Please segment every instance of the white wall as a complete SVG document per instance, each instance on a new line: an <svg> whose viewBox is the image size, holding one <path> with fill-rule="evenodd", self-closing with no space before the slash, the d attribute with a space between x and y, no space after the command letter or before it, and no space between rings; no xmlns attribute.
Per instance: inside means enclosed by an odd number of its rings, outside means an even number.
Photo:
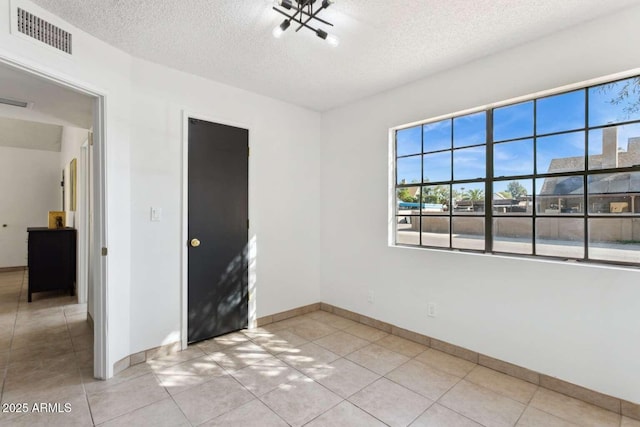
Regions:
<svg viewBox="0 0 640 427"><path fill-rule="evenodd" d="M439 251L388 247L389 170L388 129L394 126L451 113L631 69L640 65L634 47L640 45L640 7L606 17L437 75L324 114L322 126L322 200L321 295L323 301L401 326L463 347L634 402L640 402L640 322L638 302L640 298L640 272L636 269L613 268ZM426 317L426 305L431 301L438 303L438 318ZM366 303L369 289L375 293L374 304Z"/></svg>
<svg viewBox="0 0 640 427"><path fill-rule="evenodd" d="M51 151L34 150L0 146L0 197L2 201L0 205L0 268L5 267L27 266L27 227L48 227L48 212L54 210L60 210L62 193L60 185L61 177L61 170L59 165L60 153Z"/></svg>
<svg viewBox="0 0 640 427"><path fill-rule="evenodd" d="M249 177L251 238L255 238L257 243L256 276L256 297L258 317L319 301L319 203L320 183L319 154L320 114L307 110L140 60L134 60L132 71L133 95L131 160L132 168L132 237L131 338L132 348L136 351L176 339L180 330L180 258L183 245L181 233L182 110L208 117L212 120L248 128L251 151ZM150 222L151 206L163 208L162 222Z"/></svg>
<svg viewBox="0 0 640 427"><path fill-rule="evenodd" d="M108 336L108 365L129 354L129 303L130 267L130 170L129 166L130 86L130 56L72 27L53 15L26 0L0 0L0 58L17 62L56 77L93 89L106 97L106 117L107 207L107 244L109 251L107 262L108 298L107 303L113 310L107 321ZM42 44L10 33L10 4L25 8L46 20L73 32L74 52L72 57L57 52Z"/></svg>
<svg viewBox="0 0 640 427"><path fill-rule="evenodd" d="M91 87L106 95L107 173L107 243L109 250L107 261L108 298L109 365L134 352L177 340L180 329L181 290L180 286L181 212L181 137L182 109L245 125L250 129L250 204L251 236L257 240L257 315L261 316L319 301L319 260L320 190L319 153L320 115L291 105L137 60L70 26L26 0L13 0L39 16L72 31L75 51L72 57L53 52L37 43L9 34L9 0L0 0L0 56ZM163 221L152 223L148 220L151 205L163 208Z"/></svg>

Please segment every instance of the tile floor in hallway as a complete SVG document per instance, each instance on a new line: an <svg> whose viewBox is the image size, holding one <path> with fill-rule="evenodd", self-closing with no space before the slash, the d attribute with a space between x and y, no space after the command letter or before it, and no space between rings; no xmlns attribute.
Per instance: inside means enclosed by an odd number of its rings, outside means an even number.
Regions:
<svg viewBox="0 0 640 427"><path fill-rule="evenodd" d="M130 367L109 381L93 380L91 373L91 335L87 325L85 307L73 303L74 298L58 294L37 296L31 304L26 303L26 272L0 273L0 361L3 375L2 408L11 403L70 403L71 411L67 413L0 413L0 425L5 426L252 426L452 426L607 426L640 427L639 422L406 340L325 312L318 311L252 330L237 332L191 346L185 351Z"/></svg>

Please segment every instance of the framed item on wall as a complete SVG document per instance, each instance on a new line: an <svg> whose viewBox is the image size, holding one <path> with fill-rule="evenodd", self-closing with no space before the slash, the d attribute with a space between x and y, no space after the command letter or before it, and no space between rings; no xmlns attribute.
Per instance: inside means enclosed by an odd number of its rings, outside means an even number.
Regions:
<svg viewBox="0 0 640 427"><path fill-rule="evenodd" d="M69 186L70 196L69 200L70 202L69 211L76 211L77 205L77 159L75 158L71 160L69 168L69 179L70 184Z"/></svg>

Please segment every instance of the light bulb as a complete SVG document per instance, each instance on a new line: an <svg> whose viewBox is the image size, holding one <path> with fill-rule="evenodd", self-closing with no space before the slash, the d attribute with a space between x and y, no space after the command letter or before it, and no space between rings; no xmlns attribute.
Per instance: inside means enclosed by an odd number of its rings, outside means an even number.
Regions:
<svg viewBox="0 0 640 427"><path fill-rule="evenodd" d="M275 38L280 38L284 32L288 29L290 25L290 21L286 19L283 22L273 29L272 33Z"/></svg>
<svg viewBox="0 0 640 427"><path fill-rule="evenodd" d="M326 40L329 44L335 47L337 47L340 43L340 39L336 36L332 34L328 34L330 35L327 35Z"/></svg>
<svg viewBox="0 0 640 427"><path fill-rule="evenodd" d="M280 38L284 32L280 26L280 24L273 29L272 33L275 38Z"/></svg>

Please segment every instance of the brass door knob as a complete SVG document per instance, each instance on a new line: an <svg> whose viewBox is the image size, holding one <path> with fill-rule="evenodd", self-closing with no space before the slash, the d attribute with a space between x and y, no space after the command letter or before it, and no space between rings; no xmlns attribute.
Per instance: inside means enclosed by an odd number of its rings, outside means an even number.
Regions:
<svg viewBox="0 0 640 427"><path fill-rule="evenodd" d="M201 245L200 244L201 242L197 239L195 238L190 241L190 245L193 247L197 247Z"/></svg>

